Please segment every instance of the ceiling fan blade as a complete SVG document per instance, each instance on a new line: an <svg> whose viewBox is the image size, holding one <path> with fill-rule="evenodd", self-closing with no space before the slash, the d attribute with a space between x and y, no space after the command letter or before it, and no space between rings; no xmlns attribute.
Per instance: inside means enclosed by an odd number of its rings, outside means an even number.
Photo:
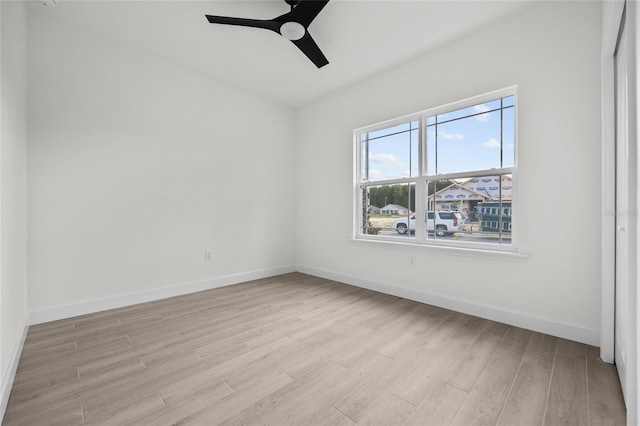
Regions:
<svg viewBox="0 0 640 426"><path fill-rule="evenodd" d="M210 23L232 25L267 29L278 32L281 24L272 20L263 20L251 19L228 17L223 16L205 15L207 19Z"/></svg>
<svg viewBox="0 0 640 426"><path fill-rule="evenodd" d="M311 36L307 31L304 36L298 40L291 41L313 62L318 68L320 68L328 64L329 62Z"/></svg>
<svg viewBox="0 0 640 426"><path fill-rule="evenodd" d="M293 9L288 15L288 19L295 21L301 24L306 28L307 28L320 12L327 4L329 0L315 1L317 0L301 0Z"/></svg>

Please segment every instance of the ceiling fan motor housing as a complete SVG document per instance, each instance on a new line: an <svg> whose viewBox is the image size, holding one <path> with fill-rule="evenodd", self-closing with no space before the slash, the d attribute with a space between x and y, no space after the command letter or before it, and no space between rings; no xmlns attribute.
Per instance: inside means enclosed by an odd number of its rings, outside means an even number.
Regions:
<svg viewBox="0 0 640 426"><path fill-rule="evenodd" d="M306 29L300 23L293 21L289 21L282 24L280 28L280 34L287 39L292 41L301 39L306 33Z"/></svg>

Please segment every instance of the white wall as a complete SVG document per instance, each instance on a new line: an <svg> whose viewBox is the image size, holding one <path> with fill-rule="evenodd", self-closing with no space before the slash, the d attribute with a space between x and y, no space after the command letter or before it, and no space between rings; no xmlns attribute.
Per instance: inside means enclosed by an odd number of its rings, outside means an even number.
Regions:
<svg viewBox="0 0 640 426"><path fill-rule="evenodd" d="M598 2L538 2L528 9L475 33L302 108L297 118L298 168L297 264L309 271L327 271L335 275L385 283L400 289L469 301L473 303L573 327L584 332L580 339L596 343L599 326L599 218L599 158L601 6ZM520 263L448 255L418 247L395 247L352 242L353 129L505 87L519 85L519 153L518 192L520 250L530 255L526 262ZM416 257L417 268L408 268L409 255ZM317 209L321 205L333 205L331 210Z"/></svg>
<svg viewBox="0 0 640 426"><path fill-rule="evenodd" d="M294 194L293 110L211 80L177 65L92 34L89 30L56 23L45 14L32 13L29 20L29 264L29 308L34 311L151 290L182 283L288 266L294 268ZM213 261L204 262L204 250L211 250Z"/></svg>
<svg viewBox="0 0 640 426"><path fill-rule="evenodd" d="M290 109L210 80L171 63L36 14L30 15L29 70L29 306L32 312L176 284L296 264L306 267L388 284L401 288L455 298L571 325L597 334L599 309L599 211L595 204L598 198L600 6L592 2L539 2L524 12L302 108L295 117ZM520 249L531 257L524 263L456 257L416 247L387 247L352 243L352 129L365 125L512 85L519 85L520 115L520 152L519 191ZM546 190L560 182L573 182L568 192ZM203 262L203 250L213 251L213 262ZM408 269L407 256L417 257L417 268ZM337 207L326 211L316 208L324 203Z"/></svg>
<svg viewBox="0 0 640 426"><path fill-rule="evenodd" d="M27 226L26 222L27 210L27 117L26 113L27 27L26 9L23 2L0 2L1 29L0 108L0 266L0 376L2 385L0 397L2 405L0 411L1 416L8 398L27 320Z"/></svg>

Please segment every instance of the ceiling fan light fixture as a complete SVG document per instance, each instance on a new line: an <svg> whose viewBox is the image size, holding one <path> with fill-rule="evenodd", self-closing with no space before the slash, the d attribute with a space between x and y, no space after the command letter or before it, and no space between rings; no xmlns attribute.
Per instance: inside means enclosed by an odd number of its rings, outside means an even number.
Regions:
<svg viewBox="0 0 640 426"><path fill-rule="evenodd" d="M294 21L290 21L282 24L280 28L280 34L289 40L293 41L301 39L305 35L306 31L305 27L299 23Z"/></svg>

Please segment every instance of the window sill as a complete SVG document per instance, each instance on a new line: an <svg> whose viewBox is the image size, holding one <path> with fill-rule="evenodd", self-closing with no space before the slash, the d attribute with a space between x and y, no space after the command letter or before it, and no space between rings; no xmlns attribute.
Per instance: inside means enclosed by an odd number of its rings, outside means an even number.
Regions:
<svg viewBox="0 0 640 426"><path fill-rule="evenodd" d="M355 244L390 246L401 246L415 248L440 254L456 256L477 258L525 263L530 255L524 253L518 252L516 248L498 249L469 247L467 246L453 246L441 244L424 244L397 240L374 238L361 237L359 238L352 238L351 242Z"/></svg>

